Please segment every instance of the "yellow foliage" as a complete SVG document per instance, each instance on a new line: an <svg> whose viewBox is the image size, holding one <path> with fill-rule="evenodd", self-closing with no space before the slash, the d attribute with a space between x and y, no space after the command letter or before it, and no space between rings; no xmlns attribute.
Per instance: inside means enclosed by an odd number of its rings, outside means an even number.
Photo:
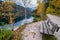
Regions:
<svg viewBox="0 0 60 40"><path fill-rule="evenodd" d="M0 10L3 10L3 7L0 7Z"/></svg>
<svg viewBox="0 0 60 40"><path fill-rule="evenodd" d="M56 10L52 9L54 8L48 7L46 11L46 13L51 13Z"/></svg>
<svg viewBox="0 0 60 40"><path fill-rule="evenodd" d="M14 18L10 17L9 23L11 24L14 23Z"/></svg>
<svg viewBox="0 0 60 40"><path fill-rule="evenodd" d="M12 12L14 9L14 3L10 2L2 2L2 6L0 6L0 10L4 11L8 11Z"/></svg>
<svg viewBox="0 0 60 40"><path fill-rule="evenodd" d="M60 0L51 0L50 3L50 4L55 6L56 7L60 8Z"/></svg>
<svg viewBox="0 0 60 40"><path fill-rule="evenodd" d="M43 3L39 3L37 10L37 14L39 15L44 12L44 3L42 2Z"/></svg>
<svg viewBox="0 0 60 40"><path fill-rule="evenodd" d="M58 2L57 0L56 6L60 8L60 0Z"/></svg>
<svg viewBox="0 0 60 40"><path fill-rule="evenodd" d="M51 12L51 8L49 6L46 11L46 13L50 13Z"/></svg>

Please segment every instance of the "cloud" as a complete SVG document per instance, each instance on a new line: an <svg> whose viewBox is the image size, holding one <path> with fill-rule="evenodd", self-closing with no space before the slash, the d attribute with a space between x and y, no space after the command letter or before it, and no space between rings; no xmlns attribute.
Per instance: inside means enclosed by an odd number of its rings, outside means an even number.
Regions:
<svg viewBox="0 0 60 40"><path fill-rule="evenodd" d="M26 7L32 8L36 8L37 6L37 0L31 0L31 3ZM24 7L23 2L20 0L16 0L15 4L16 2L16 4ZM11 1L12 1L13 0L11 0Z"/></svg>
<svg viewBox="0 0 60 40"><path fill-rule="evenodd" d="M37 0L31 0L31 2L27 7L33 8L31 7L37 7ZM20 0L16 0L16 4L23 6L24 6L22 1Z"/></svg>

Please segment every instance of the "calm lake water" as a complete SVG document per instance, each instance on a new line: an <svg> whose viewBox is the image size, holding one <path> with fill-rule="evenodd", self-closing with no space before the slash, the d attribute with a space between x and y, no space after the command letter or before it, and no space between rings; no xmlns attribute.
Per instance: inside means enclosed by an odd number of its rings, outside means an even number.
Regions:
<svg viewBox="0 0 60 40"><path fill-rule="evenodd" d="M25 21L25 17L23 20L23 16L21 19L21 17L19 18L20 20L13 24L14 28L15 31L17 28L18 28L22 25L24 25L26 20ZM34 17L30 16L28 17L27 18L27 23L31 23L33 21ZM11 29L11 28L10 24L6 24L5 26L9 29ZM1 27L1 26L0 25L0 27Z"/></svg>

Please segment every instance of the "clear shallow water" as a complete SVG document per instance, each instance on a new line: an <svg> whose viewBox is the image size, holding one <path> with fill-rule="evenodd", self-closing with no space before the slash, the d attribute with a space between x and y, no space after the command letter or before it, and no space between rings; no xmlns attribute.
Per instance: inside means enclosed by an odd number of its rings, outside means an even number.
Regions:
<svg viewBox="0 0 60 40"><path fill-rule="evenodd" d="M15 30L22 25L26 24L25 23L25 19L22 20L14 24L14 30ZM31 23L33 21L33 17L31 17L27 19L27 23Z"/></svg>

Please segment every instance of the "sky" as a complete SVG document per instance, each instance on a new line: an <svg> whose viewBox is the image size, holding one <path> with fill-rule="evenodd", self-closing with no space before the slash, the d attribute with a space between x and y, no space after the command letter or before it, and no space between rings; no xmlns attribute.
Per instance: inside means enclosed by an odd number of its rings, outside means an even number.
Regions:
<svg viewBox="0 0 60 40"><path fill-rule="evenodd" d="M31 0L31 3L26 7L28 7L32 8L37 7L37 0ZM23 2L20 0L16 0L16 4L23 6Z"/></svg>
<svg viewBox="0 0 60 40"><path fill-rule="evenodd" d="M31 0L31 2L27 7L34 9L37 7L37 0ZM23 4L24 3L20 0L16 0L16 2L15 3L19 5L24 7Z"/></svg>

